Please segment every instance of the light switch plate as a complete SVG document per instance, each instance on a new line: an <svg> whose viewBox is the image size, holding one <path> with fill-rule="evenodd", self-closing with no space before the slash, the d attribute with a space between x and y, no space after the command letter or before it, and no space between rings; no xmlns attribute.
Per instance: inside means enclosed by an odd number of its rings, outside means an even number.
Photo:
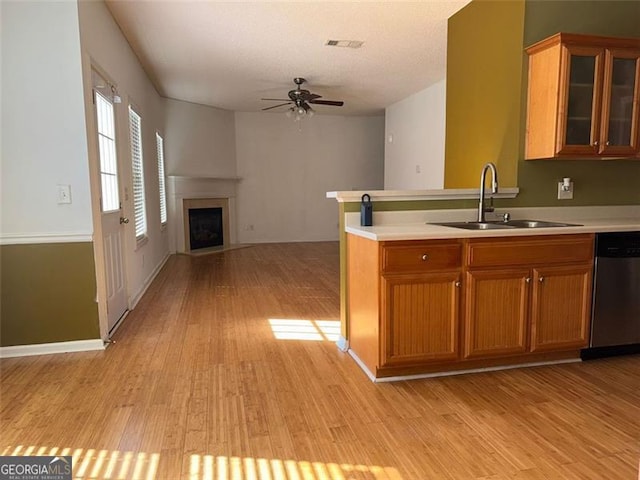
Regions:
<svg viewBox="0 0 640 480"><path fill-rule="evenodd" d="M70 185L57 185L57 204L71 204L71 194Z"/></svg>
<svg viewBox="0 0 640 480"><path fill-rule="evenodd" d="M558 182L558 199L561 200L569 199L573 199L573 186L574 186L573 182L570 182L570 186L568 191L563 190L563 182Z"/></svg>

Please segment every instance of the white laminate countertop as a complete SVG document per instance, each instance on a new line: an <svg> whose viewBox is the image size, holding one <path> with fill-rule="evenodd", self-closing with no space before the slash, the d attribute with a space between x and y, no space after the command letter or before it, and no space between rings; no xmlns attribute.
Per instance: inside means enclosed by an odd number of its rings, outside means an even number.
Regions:
<svg viewBox="0 0 640 480"><path fill-rule="evenodd" d="M634 207L608 211L596 208L589 211L582 208L573 212L565 210L561 212L557 209L542 209L519 212L511 218L550 221L557 221L580 225L561 227L497 229L489 230L473 230L435 225L428 222L461 221L468 221L474 218L469 216L469 211L456 215L451 212L447 219L442 219L440 215L426 212L424 216L431 217L420 221L415 221L416 213L409 219L402 219L396 223L389 214L378 223L374 220L374 226L366 227L359 225L359 214L347 214L345 232L377 241L461 238L472 238L568 234L609 232L640 231L640 216ZM610 216L615 213L621 213L626 216Z"/></svg>

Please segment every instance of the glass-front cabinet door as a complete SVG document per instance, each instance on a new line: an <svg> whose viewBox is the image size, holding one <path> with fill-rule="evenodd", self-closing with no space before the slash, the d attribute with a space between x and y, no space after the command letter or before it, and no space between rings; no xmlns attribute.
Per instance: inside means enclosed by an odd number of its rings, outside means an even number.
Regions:
<svg viewBox="0 0 640 480"><path fill-rule="evenodd" d="M557 33L526 48L529 60L527 103L527 121L525 141L525 160L560 159L640 159L640 38L625 38L566 33Z"/></svg>
<svg viewBox="0 0 640 480"><path fill-rule="evenodd" d="M599 150L602 77L602 70L604 58L604 50L599 48L589 48L570 46L566 46L563 52L564 60L564 94L561 98L558 127L558 154L597 154Z"/></svg>
<svg viewBox="0 0 640 480"><path fill-rule="evenodd" d="M600 138L601 147L600 152L607 155L633 156L639 152L639 116L638 112L640 92L640 51L618 50L607 50L605 57L602 116L602 126Z"/></svg>

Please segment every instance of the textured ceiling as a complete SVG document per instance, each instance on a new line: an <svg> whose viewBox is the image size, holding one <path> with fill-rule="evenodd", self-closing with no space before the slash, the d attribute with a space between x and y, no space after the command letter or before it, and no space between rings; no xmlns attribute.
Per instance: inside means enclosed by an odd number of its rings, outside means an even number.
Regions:
<svg viewBox="0 0 640 480"><path fill-rule="evenodd" d="M162 96L237 111L256 111L276 103L259 100L264 97L285 98L288 91L294 88L293 77L304 77L309 81L304 87L328 100L344 100L345 107L313 106L318 113L362 114L380 114L384 108L444 78L445 72L447 18L467 4L468 0L404 2L400 1L372 2L310 2L127 1L108 0L106 4ZM361 49L325 46L328 39L365 41ZM286 110L283 106L273 112Z"/></svg>

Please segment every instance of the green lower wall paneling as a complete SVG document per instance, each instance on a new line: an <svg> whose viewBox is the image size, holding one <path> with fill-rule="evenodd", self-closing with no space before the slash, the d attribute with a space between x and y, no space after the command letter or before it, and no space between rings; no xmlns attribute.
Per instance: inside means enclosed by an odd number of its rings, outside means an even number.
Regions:
<svg viewBox="0 0 640 480"><path fill-rule="evenodd" d="M0 246L0 346L9 346L96 339L100 337L98 311L96 301L96 275L92 242L78 243L60 243Z"/></svg>

